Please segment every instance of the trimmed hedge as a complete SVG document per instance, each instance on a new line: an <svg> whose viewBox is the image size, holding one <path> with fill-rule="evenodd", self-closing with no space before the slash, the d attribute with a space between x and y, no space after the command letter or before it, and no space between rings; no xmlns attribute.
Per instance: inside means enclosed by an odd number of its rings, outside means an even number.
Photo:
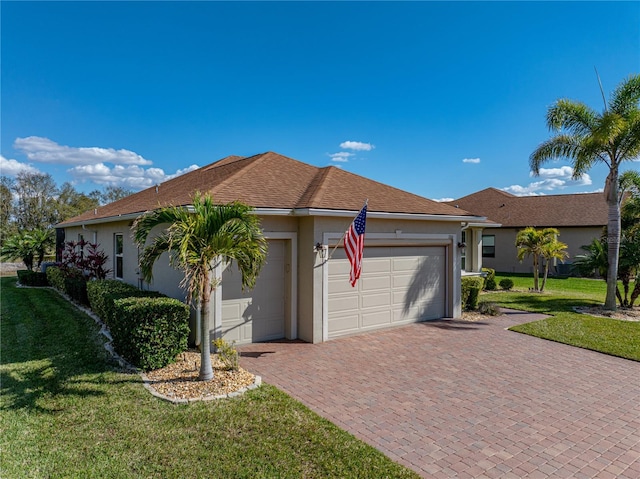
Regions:
<svg viewBox="0 0 640 479"><path fill-rule="evenodd" d="M136 298L132 297L114 300L114 313L111 319L110 329L113 339L113 344L116 351L134 365L146 371L161 368L173 362L176 356L187 349L187 343L189 331L189 307L176 299L168 298L150 298L146 297Z"/></svg>
<svg viewBox="0 0 640 479"><path fill-rule="evenodd" d="M504 278L500 280L499 284L502 290L511 290L514 286L514 281L509 278Z"/></svg>
<svg viewBox="0 0 640 479"><path fill-rule="evenodd" d="M55 266L49 266L46 270L47 279L50 285L61 292L65 292L64 284L64 280L65 276L63 272L59 267Z"/></svg>
<svg viewBox="0 0 640 479"><path fill-rule="evenodd" d="M112 322L112 318L115 313L115 300L133 297L147 297L151 298L166 297L165 295L155 291L143 291L132 285L118 280L110 280L96 280L87 282L87 289L89 301L92 310L101 318L103 322L109 326Z"/></svg>
<svg viewBox="0 0 640 479"><path fill-rule="evenodd" d="M479 294L484 284L484 280L482 277L474 276L462 277L462 286L461 290L462 306L464 310L477 310Z"/></svg>
<svg viewBox="0 0 640 479"><path fill-rule="evenodd" d="M81 272L76 272L78 273L68 275L64 277L64 292L74 300L82 305L89 306L89 301L87 295L87 280L82 276Z"/></svg>
<svg viewBox="0 0 640 479"><path fill-rule="evenodd" d="M36 286L40 287L49 285L46 274L38 271L24 270L18 270L17 274L19 282L24 286Z"/></svg>
<svg viewBox="0 0 640 479"><path fill-rule="evenodd" d="M105 310L105 305L106 297L114 293L131 293L140 290L132 285L119 280L109 279L104 280L100 280L90 281L87 285L87 293L90 306L94 313L102 319L106 324L107 320L107 316Z"/></svg>
<svg viewBox="0 0 640 479"><path fill-rule="evenodd" d="M488 290L492 291L496 289L496 285L495 276L496 273L494 269L490 268L482 268L482 272L486 274L484 278L484 282L482 286L483 290Z"/></svg>

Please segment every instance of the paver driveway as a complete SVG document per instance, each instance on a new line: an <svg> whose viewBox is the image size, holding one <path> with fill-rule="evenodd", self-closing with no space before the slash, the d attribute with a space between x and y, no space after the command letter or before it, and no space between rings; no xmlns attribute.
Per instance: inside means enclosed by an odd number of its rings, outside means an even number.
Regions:
<svg viewBox="0 0 640 479"><path fill-rule="evenodd" d="M242 346L241 365L302 402L319 414L425 477L582 478L640 478L640 363L506 331L506 327L536 319L541 315L512 312L507 315L477 323L448 320L429 322L336 340L316 345L300 343L265 343Z"/></svg>

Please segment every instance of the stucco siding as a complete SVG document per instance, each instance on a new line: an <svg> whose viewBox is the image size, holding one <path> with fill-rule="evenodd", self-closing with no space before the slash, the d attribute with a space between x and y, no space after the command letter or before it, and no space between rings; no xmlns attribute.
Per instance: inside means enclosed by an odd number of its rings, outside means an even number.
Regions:
<svg viewBox="0 0 640 479"><path fill-rule="evenodd" d="M517 249L515 245L516 237L518 233L522 228L501 228L497 229L486 229L484 235L495 235L495 258L483 257L483 266L494 269L499 272L514 273L533 273L533 263L531 257L526 258L520 263L517 258ZM568 264L573 262L576 255L584 253L579 247L591 243L592 239L600 237L603 228L597 227L566 227L558 229L560 233L558 240L568 245L567 251L569 255L565 262Z"/></svg>

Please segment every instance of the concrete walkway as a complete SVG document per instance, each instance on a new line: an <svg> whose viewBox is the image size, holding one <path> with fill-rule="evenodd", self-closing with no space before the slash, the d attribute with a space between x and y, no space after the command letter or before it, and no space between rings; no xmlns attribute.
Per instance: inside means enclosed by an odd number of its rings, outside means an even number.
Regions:
<svg viewBox="0 0 640 479"><path fill-rule="evenodd" d="M301 401L317 413L375 447L392 459L429 478L459 477L464 478L640 478L640 363L535 338L504 330L510 326L539 319L541 315L512 312L485 322L434 321L336 340L317 345L295 342L253 344L240 348L242 366Z"/></svg>

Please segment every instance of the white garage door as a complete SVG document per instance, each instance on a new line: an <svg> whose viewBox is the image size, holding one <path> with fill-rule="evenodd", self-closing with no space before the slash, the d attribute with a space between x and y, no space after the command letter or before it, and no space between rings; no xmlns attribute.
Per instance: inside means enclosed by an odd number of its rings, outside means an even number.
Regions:
<svg viewBox="0 0 640 479"><path fill-rule="evenodd" d="M337 249L329 263L328 304L328 333L330 339L349 334L391 326L444 317L446 309L446 251L444 246L412 247L365 247L361 277L354 288L349 283L350 266L343 249Z"/></svg>
<svg viewBox="0 0 640 479"><path fill-rule="evenodd" d="M285 338L285 240L269 240L269 244L267 261L258 278L254 289L243 292L241 286L241 276L235 264L223 272L222 281L222 330L223 338L230 342L235 340L237 344L243 344Z"/></svg>

